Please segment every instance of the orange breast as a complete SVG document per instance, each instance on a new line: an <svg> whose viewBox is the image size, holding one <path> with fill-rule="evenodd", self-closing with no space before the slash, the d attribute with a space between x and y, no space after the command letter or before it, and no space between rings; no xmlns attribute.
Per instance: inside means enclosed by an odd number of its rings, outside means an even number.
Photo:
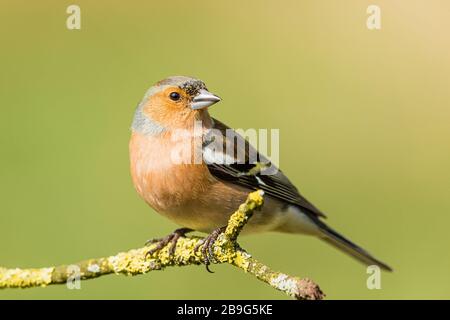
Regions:
<svg viewBox="0 0 450 320"><path fill-rule="evenodd" d="M182 226L205 232L209 232L218 227L226 225L229 217L245 200L249 191L244 188L219 181L211 175L206 165L202 163L198 164L179 164L173 160L174 145L170 136L145 136L138 133L133 133L131 138L130 145L131 174L135 188L142 198L152 207L161 214ZM246 231L265 229L269 227L268 221L274 218L271 214L264 214L260 212L253 217L251 223L246 227ZM264 207L270 212L276 212L268 202Z"/></svg>
<svg viewBox="0 0 450 320"><path fill-rule="evenodd" d="M177 147L185 143L190 145L190 141L184 142L177 139L176 144L167 133L160 136L145 136L138 133L133 133L130 142L130 157L131 173L134 185L137 191L141 196L147 202L155 209L160 212L169 211L177 207L182 206L196 198L207 190L214 181L207 168L204 164L200 164L180 163L181 161Z"/></svg>

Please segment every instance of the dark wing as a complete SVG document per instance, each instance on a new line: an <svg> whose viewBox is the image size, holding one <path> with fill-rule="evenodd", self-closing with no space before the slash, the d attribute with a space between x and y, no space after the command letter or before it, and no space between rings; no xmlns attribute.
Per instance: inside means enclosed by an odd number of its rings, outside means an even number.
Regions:
<svg viewBox="0 0 450 320"><path fill-rule="evenodd" d="M211 174L220 180L232 183L254 190L261 189L269 196L298 207L308 212L317 217L325 217L325 215L301 195L297 189L281 171L270 163L268 159L262 155L241 136L218 120L214 119L214 129L209 137L206 137L204 142L203 151L205 161ZM217 161L217 156L213 159L210 155L219 150L228 153L223 158L219 157L221 161ZM236 163L236 161L226 161L227 157L241 160ZM230 145L235 147L228 151ZM244 157L239 157L240 153ZM204 155L208 153L209 157ZM233 144L229 144L232 140Z"/></svg>

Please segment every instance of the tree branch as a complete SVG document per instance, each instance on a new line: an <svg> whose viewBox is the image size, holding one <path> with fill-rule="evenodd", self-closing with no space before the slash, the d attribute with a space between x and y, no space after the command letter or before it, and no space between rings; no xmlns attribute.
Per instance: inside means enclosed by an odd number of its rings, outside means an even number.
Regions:
<svg viewBox="0 0 450 320"><path fill-rule="evenodd" d="M117 274L134 275L143 274L156 270L161 270L170 266L203 265L203 261L200 250L193 250L202 238L198 237L180 237L177 243L175 253L172 257L167 247L146 257L146 253L156 245L154 244L141 248L119 253L114 256L85 260L72 265L64 265L52 267L35 269L9 269L0 267L0 288L26 288L65 283L72 280L76 269L81 280L90 279L113 273ZM263 204L263 191L256 191L249 194L248 198L230 218L225 232L219 236L214 245L214 254L218 263L227 263L237 267L254 276L260 280L296 299L323 299L324 295L317 284L306 278L300 278L274 271L254 258L237 244L236 240L241 231L255 210L259 210Z"/></svg>

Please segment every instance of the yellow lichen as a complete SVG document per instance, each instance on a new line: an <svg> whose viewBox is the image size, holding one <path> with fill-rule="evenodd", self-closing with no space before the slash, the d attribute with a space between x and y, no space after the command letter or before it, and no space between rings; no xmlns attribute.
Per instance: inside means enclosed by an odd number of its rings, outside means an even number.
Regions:
<svg viewBox="0 0 450 320"><path fill-rule="evenodd" d="M258 190L249 194L248 199L253 202L254 202L255 206L259 207L263 205L264 200L263 195L264 197L264 191L262 190Z"/></svg>
<svg viewBox="0 0 450 320"><path fill-rule="evenodd" d="M229 218L228 224L226 228L225 233L231 240L235 240L242 229L247 222L251 217L254 210L262 206L264 201L263 197L264 193L262 190L258 190L249 194L246 202L240 205L238 210Z"/></svg>
<svg viewBox="0 0 450 320"><path fill-rule="evenodd" d="M51 268L29 269L21 269L17 268L13 269L8 269L0 268L0 287L19 287L24 288L28 287L45 286L52 283L52 275L54 268L50 267Z"/></svg>
<svg viewBox="0 0 450 320"><path fill-rule="evenodd" d="M174 259L175 264L179 265L183 265L187 264L191 262L196 263L201 263L201 256L200 252L194 252L194 250L201 238L194 237L196 238L185 238L181 239L177 242L176 253Z"/></svg>
<svg viewBox="0 0 450 320"><path fill-rule="evenodd" d="M108 257L108 262L110 266L115 273L122 273L130 275L149 272L147 271L150 270L150 262L144 259L146 248L140 248L142 249L137 249L126 252L122 252L114 256Z"/></svg>
<svg viewBox="0 0 450 320"><path fill-rule="evenodd" d="M246 252L242 251L237 251L235 257L234 262L233 264L238 267L242 269L247 273L250 265L250 261L251 255Z"/></svg>

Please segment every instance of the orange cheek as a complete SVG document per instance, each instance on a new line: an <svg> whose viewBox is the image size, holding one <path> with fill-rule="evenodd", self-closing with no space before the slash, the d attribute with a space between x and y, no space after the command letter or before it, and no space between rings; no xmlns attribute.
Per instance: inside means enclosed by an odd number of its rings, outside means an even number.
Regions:
<svg viewBox="0 0 450 320"><path fill-rule="evenodd" d="M175 102L168 101L167 96L168 94L163 93L154 96L150 98L143 110L146 115L153 120L164 126L181 127L185 127L187 120L188 122L195 116L195 112L187 108L185 101Z"/></svg>
<svg viewBox="0 0 450 320"><path fill-rule="evenodd" d="M162 124L166 124L169 119L169 115L173 115L174 109L171 103L169 103L160 95L156 95L151 97L144 108L144 112L153 120Z"/></svg>

